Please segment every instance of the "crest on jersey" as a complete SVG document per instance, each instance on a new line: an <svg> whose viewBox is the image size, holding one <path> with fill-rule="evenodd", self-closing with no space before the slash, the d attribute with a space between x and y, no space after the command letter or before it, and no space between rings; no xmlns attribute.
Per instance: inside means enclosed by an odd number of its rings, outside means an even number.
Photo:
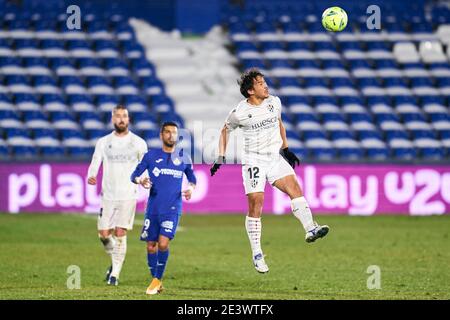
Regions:
<svg viewBox="0 0 450 320"><path fill-rule="evenodd" d="M248 118L252 118L252 115L250 114L248 114Z"/></svg>
<svg viewBox="0 0 450 320"><path fill-rule="evenodd" d="M258 181L257 179L252 179L251 184L252 188L256 188Z"/></svg>
<svg viewBox="0 0 450 320"><path fill-rule="evenodd" d="M270 103L267 107L267 108L270 112L274 112L274 106L271 104Z"/></svg>
<svg viewBox="0 0 450 320"><path fill-rule="evenodd" d="M178 165L182 164L181 163L180 159L176 158L173 160L174 165L178 166Z"/></svg>

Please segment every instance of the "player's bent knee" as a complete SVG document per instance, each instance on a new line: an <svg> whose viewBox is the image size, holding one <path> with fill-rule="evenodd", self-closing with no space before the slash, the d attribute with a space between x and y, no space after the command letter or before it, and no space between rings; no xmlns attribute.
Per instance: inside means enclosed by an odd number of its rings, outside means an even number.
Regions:
<svg viewBox="0 0 450 320"><path fill-rule="evenodd" d="M157 252L158 248L158 244L154 242L148 242L147 245L147 251L148 253L153 254Z"/></svg>
<svg viewBox="0 0 450 320"><path fill-rule="evenodd" d="M110 231L108 230L98 230L98 234L101 238L105 239L106 238L110 235Z"/></svg>
<svg viewBox="0 0 450 320"><path fill-rule="evenodd" d="M248 197L249 211L248 213L250 217L258 218L261 216L264 200L264 193L251 193L247 195Z"/></svg>
<svg viewBox="0 0 450 320"><path fill-rule="evenodd" d="M161 236L158 243L158 249L162 251L164 251L168 250L169 247L170 239L166 237L163 237Z"/></svg>
<svg viewBox="0 0 450 320"><path fill-rule="evenodd" d="M169 248L169 243L161 243L163 244L159 244L158 247L160 251L167 251Z"/></svg>
<svg viewBox="0 0 450 320"><path fill-rule="evenodd" d="M116 228L115 231L115 235L118 237L122 237L126 235L127 234L127 230L122 228Z"/></svg>

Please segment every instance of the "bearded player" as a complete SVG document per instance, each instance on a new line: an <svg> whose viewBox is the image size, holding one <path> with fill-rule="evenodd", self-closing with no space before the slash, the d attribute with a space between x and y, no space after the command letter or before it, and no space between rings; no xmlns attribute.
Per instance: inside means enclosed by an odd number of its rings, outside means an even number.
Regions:
<svg viewBox="0 0 450 320"><path fill-rule="evenodd" d="M299 185L293 168L299 164L299 160L294 153L289 150L286 135L286 131L281 119L281 102L278 97L270 95L263 74L256 69L250 69L242 75L239 82L241 94L246 98L239 103L237 107L230 112L221 131L219 143L219 156L210 169L212 177L225 161L226 150L230 131L240 127L243 131L244 145L242 164L242 172L244 188L248 201L248 214L245 221L245 225L251 247L254 267L259 273L267 273L269 269L265 261L261 245L262 222L261 217L264 199L264 190L266 181L290 197L292 212L295 217L299 219L306 233L306 242L313 242L317 239L325 236L329 230L327 225L320 226L313 219L311 211Z"/></svg>
<svg viewBox="0 0 450 320"><path fill-rule="evenodd" d="M129 123L129 117L127 109L120 104L112 110L112 122L114 126L114 131L98 140L95 149L88 171L88 183L96 186L99 168L102 163L103 171L101 194L101 208L97 224L98 234L106 252L111 258L111 266L107 271L106 279L108 284L117 286L121 270L125 259L127 248L127 231L132 229L134 221L138 190L137 186L129 181L129 176L147 151L146 142L128 129ZM144 183L145 176L140 181L145 188L149 188L148 184Z"/></svg>

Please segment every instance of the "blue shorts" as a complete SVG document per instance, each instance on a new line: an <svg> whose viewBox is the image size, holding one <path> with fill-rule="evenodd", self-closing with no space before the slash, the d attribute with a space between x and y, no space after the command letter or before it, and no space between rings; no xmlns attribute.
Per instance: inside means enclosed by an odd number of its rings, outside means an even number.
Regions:
<svg viewBox="0 0 450 320"><path fill-rule="evenodd" d="M141 241L148 241L157 242L160 234L172 240L174 238L176 231L180 215L178 214L172 214L170 215L154 215L146 216L144 222L140 238Z"/></svg>

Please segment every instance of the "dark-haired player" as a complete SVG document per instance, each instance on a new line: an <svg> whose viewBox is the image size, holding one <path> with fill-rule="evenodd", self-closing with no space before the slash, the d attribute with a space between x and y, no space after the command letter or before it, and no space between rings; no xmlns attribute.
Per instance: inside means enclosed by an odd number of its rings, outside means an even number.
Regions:
<svg viewBox="0 0 450 320"><path fill-rule="evenodd" d="M242 161L242 173L245 192L247 196L249 209L245 224L252 251L253 262L256 270L261 273L267 273L269 269L265 261L260 242L262 229L261 216L264 199L264 190L266 181L288 195L291 200L291 206L293 215L300 220L306 233L305 238L307 242L313 242L317 239L325 236L329 230L328 225L320 226L313 219L311 211L299 185L293 168L299 164L299 159L289 150L286 135L286 131L281 119L281 102L278 97L270 95L263 74L256 69L250 69L242 75L239 82L241 94L245 97L229 114L222 129L219 144L219 157L210 169L212 177L225 161L226 149L230 131L240 127L243 131L244 147Z"/></svg>
<svg viewBox="0 0 450 320"><path fill-rule="evenodd" d="M169 255L169 243L175 235L182 208L182 196L189 200L195 187L196 180L189 157L180 155L179 150L175 148L178 136L178 128L175 122L167 122L162 125L160 136L163 144L161 149L152 149L147 153L131 175L131 181L145 185L151 184L150 192L141 236L141 240L147 242L147 262L153 279L145 292L150 295L159 293L162 289L162 280ZM189 187L182 192L182 181L184 173L189 181ZM149 176L143 180L139 177L147 170Z"/></svg>

